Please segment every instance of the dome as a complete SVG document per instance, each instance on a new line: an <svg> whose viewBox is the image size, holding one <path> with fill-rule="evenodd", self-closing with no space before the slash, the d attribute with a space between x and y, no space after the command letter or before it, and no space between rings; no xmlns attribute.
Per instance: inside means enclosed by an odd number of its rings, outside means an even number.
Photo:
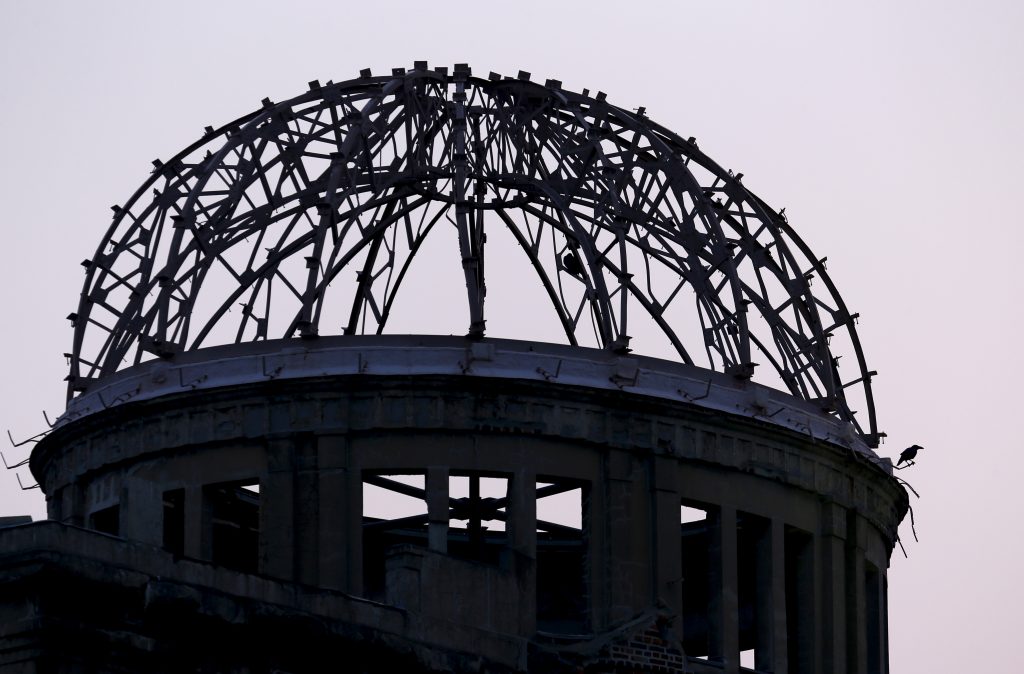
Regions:
<svg viewBox="0 0 1024 674"><path fill-rule="evenodd" d="M154 172L125 205L114 207L114 220L86 269L70 358L69 399L114 373L145 361L212 346L277 339L389 333L402 297L412 293L421 312L458 305L466 318L446 330L475 339L507 336L489 331L487 322L510 311L487 295L499 282L532 288L542 305L516 321L551 320L562 344L654 355L775 386L849 423L871 447L878 439L868 371L855 328L856 315L847 310L824 266L780 215L700 150L693 138L684 139L647 118L643 108L633 111L609 104L603 92L566 92L558 81L532 82L530 74L476 76L462 63L449 70L417 62L414 69L311 85L307 92L281 103L264 100L262 107L217 130L209 126L202 138L166 162L154 161ZM462 279L457 291L425 292L410 270L443 267ZM434 240L446 242L450 255L432 255ZM665 346L655 355L648 344ZM512 273L506 259L519 261Z"/></svg>

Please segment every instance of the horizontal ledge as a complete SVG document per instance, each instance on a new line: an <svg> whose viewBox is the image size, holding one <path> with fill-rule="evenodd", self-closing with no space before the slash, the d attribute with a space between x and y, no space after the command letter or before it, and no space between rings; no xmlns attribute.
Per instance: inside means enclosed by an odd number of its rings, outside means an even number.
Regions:
<svg viewBox="0 0 1024 674"><path fill-rule="evenodd" d="M543 382L594 389L618 391L688 404L761 421L856 451L877 463L885 463L867 445L851 425L790 394L739 378L694 366L644 356L624 355L597 349L504 339L473 340L454 336L387 335L383 336L346 336L265 341L197 349L165 359L155 359L125 369L91 384L88 390L69 402L66 412L56 421L58 426L116 406L178 394L276 380L363 376L456 376Z"/></svg>

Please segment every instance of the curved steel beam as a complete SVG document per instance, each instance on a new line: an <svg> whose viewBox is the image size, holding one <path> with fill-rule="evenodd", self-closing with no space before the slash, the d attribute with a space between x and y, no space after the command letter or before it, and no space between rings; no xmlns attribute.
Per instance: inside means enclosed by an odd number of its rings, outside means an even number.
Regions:
<svg viewBox="0 0 1024 674"><path fill-rule="evenodd" d="M740 376L751 376L755 349L794 394L825 406L860 430L869 444L878 444L871 381L853 319L823 266L785 220L695 145L645 117L610 105L603 96L565 92L558 83L473 77L468 67L432 70L419 66L413 71L319 86L280 104L264 101L263 107L207 134L157 169L116 214L94 257L86 262L85 284L74 323L68 397L149 353L164 356L205 344L234 318L228 311L238 302L243 310L230 331L236 341L270 338L271 317L287 315L287 334L318 335L325 303L337 301L329 288L343 269L362 260L343 333L383 332L409 266L444 213L453 212L473 337L485 335L485 230L495 222L508 229L526 254L570 344L578 344L586 310L604 348L627 350L630 325L647 318L687 363L693 347L669 318L687 285L709 364ZM854 355L856 371L843 379L830 340L838 335ZM866 426L854 416L848 396L858 390L866 408ZM812 295L810 277L819 277L825 292ZM551 251L537 248L544 236L551 236ZM523 214L522 229L511 212Z"/></svg>

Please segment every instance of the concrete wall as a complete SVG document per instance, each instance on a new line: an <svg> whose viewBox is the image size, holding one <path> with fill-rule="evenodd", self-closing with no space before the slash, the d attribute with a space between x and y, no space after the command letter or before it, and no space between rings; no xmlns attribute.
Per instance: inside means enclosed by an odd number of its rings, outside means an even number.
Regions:
<svg viewBox="0 0 1024 674"><path fill-rule="evenodd" d="M695 671L739 672L742 648L754 648L757 671L867 674L885 671L885 572L907 496L883 470L846 449L765 422L685 403L651 399L629 393L515 380L364 375L267 382L125 404L60 427L38 445L31 466L48 497L51 519L82 526L101 508L120 507L120 536L157 547L163 543L164 491L184 490L185 558L211 559L211 485L258 479L260 575L360 596L364 594L362 488L365 475L420 471L427 476L426 501L429 539L422 547L402 549L387 560L385 601L424 618L534 641L566 662L598 662L608 639L630 640L622 628L656 611L666 644ZM584 634L556 638L537 633L535 598L537 554L536 485L557 478L584 485ZM444 550L449 499L429 476L457 472L508 476L507 541L501 563L488 565L455 559ZM709 512L700 536L703 577L685 577L680 512L683 502ZM699 617L706 653L683 655L687 611ZM687 583L704 586L707 606L684 607ZM752 583L757 599L744 599Z"/></svg>

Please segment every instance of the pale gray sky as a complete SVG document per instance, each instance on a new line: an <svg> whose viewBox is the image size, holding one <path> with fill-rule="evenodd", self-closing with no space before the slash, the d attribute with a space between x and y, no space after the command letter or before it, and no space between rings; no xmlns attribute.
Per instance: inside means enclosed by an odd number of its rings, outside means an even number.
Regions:
<svg viewBox="0 0 1024 674"><path fill-rule="evenodd" d="M1012 202L1024 178L1023 5L1017 2L634 2L410 3L216 2L38 2L3 0L0 4L0 205L0 352L9 354L0 395L0 425L21 438L42 429L41 409L59 413L70 333L65 315L74 310L83 275L79 260L91 256L110 219L109 205L124 202L149 173L151 159L170 156L199 136L208 123L216 126L257 107L265 95L279 101L305 90L307 80L347 79L366 66L378 72L422 58L436 64L471 63L477 71L532 71L535 80L558 78L570 89L603 89L621 107L646 106L649 116L685 137L693 135L718 163L744 173L746 185L777 208L785 206L791 223L819 256L828 255L830 271L851 310L861 312L860 333L875 379L880 425L890 436L881 453L892 456L911 443L926 445L917 467L903 473L924 496L915 506L920 544L908 543L909 561L897 552L890 570L893 672L1016 671L1024 668L1024 651L1016 644L1024 602L1019 559L1021 443L1016 426L1022 364L1017 332L1024 318L1018 295L1023 218ZM19 492L13 473L0 473L0 514L44 513L38 492ZM9 461L25 454L4 448Z"/></svg>

